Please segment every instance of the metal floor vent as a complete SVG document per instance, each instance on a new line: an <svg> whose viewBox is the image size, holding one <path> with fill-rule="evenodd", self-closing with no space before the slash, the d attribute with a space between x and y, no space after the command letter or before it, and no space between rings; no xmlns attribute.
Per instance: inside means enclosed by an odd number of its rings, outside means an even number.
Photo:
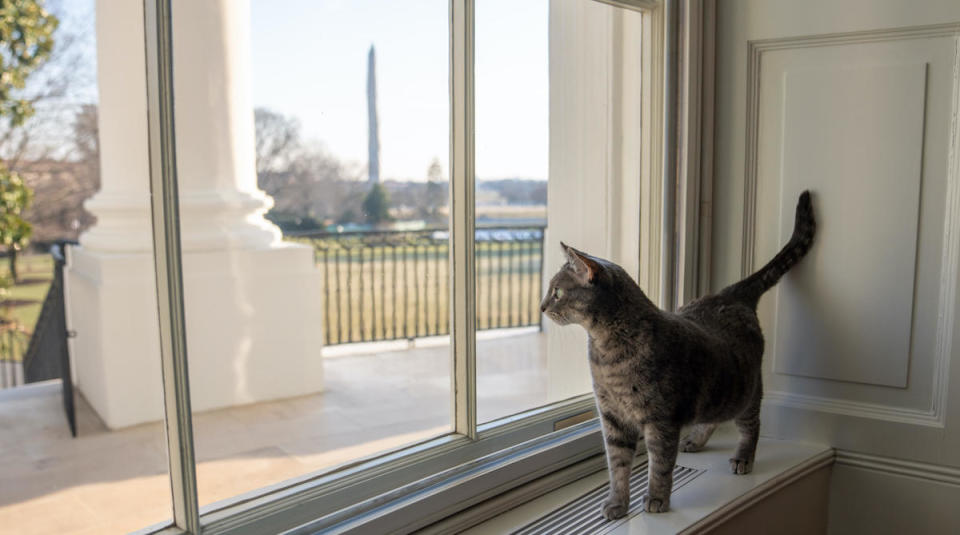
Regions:
<svg viewBox="0 0 960 535"><path fill-rule="evenodd" d="M642 512L640 498L647 490L648 480L647 461L634 466L630 479L631 497L631 505L626 517L613 521L607 521L601 516L600 508L607 495L608 483L603 484L540 518L515 531L511 535L601 535L609 532ZM705 471L677 465L674 470L673 490L675 490L698 476Z"/></svg>

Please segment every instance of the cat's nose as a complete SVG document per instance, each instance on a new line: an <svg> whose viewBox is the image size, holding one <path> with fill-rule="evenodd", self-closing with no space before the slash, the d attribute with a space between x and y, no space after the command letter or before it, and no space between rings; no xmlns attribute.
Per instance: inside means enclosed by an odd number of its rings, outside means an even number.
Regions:
<svg viewBox="0 0 960 535"><path fill-rule="evenodd" d="M543 314L546 311L547 305L545 302L543 303L541 303L540 309Z"/></svg>

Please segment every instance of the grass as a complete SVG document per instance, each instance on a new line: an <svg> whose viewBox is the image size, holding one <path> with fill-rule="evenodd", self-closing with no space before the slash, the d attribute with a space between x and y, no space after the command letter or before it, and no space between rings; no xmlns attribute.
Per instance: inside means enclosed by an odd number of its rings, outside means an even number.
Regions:
<svg viewBox="0 0 960 535"><path fill-rule="evenodd" d="M374 246L351 249L318 249L318 264L325 284L324 329L326 344L410 338L448 334L450 330L449 250L447 243L423 245ZM476 246L477 295L477 329L538 325L539 319L541 253L538 243L526 242L498 243L484 242Z"/></svg>
<svg viewBox="0 0 960 535"><path fill-rule="evenodd" d="M41 254L23 255L18 259L18 274L21 282L10 287L0 303L4 315L16 321L32 332L38 318L42 304L53 277L53 260L49 255ZM0 263L0 275L9 277L9 265L7 260L3 259ZM5 303L18 301L36 301L32 304L8 307Z"/></svg>

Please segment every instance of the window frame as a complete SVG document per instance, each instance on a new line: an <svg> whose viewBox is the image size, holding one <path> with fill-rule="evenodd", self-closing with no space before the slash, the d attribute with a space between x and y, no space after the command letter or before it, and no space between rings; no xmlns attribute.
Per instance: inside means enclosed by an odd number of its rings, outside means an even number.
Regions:
<svg viewBox="0 0 960 535"><path fill-rule="evenodd" d="M451 256L453 432L397 450L384 452L331 469L305 475L200 508L198 503L187 363L178 208L175 143L171 0L143 0L147 70L151 191L166 425L174 521L144 529L140 533L249 533L324 529L333 526L371 527L384 520L384 504L394 504L391 515L415 505L419 519L468 507L470 500L448 503L413 483L438 477L476 498L503 491L547 474L569 473L568 478L578 477L577 466L594 469L603 450L597 418L557 431L557 423L595 410L592 394L581 395L484 424L477 423L474 259L474 0L449 0L450 34ZM698 139L702 129L688 126L704 119L694 110L678 115L678 101L684 103L688 92L678 85L678 72L685 86L699 85L705 68L699 63L694 70L678 51L682 28L689 28L690 14L705 12L698 0L590 0L642 12L641 170L640 277L647 284L651 299L668 309L676 306L674 296L685 298L689 287L676 282L697 274L706 257L702 252L695 262L678 263L676 229L686 233L689 221L700 221L700 196L682 195L678 203L676 191L686 192L690 165L677 165L677 140ZM509 474L509 480L477 478L476 471L481 468L488 474ZM689 258L688 242L680 242L680 257ZM702 177L696 172L697 194L704 190ZM701 158L696 169L709 165L709 158ZM698 96L707 100L709 90Z"/></svg>
<svg viewBox="0 0 960 535"><path fill-rule="evenodd" d="M167 448L174 526L188 533L199 533L201 529L198 502L190 394L189 387L181 254L178 183L177 177L174 112L173 54L171 0L144 0L144 29L147 88L150 198L159 326L159 334Z"/></svg>

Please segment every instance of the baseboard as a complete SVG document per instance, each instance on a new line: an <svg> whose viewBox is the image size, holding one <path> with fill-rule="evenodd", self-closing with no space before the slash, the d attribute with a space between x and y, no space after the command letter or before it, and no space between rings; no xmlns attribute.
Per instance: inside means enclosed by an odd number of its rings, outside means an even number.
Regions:
<svg viewBox="0 0 960 535"><path fill-rule="evenodd" d="M836 464L840 466L849 466L889 474L913 478L927 482L932 481L955 486L960 486L960 468L913 461L904 460L862 453L846 450L836 450Z"/></svg>

